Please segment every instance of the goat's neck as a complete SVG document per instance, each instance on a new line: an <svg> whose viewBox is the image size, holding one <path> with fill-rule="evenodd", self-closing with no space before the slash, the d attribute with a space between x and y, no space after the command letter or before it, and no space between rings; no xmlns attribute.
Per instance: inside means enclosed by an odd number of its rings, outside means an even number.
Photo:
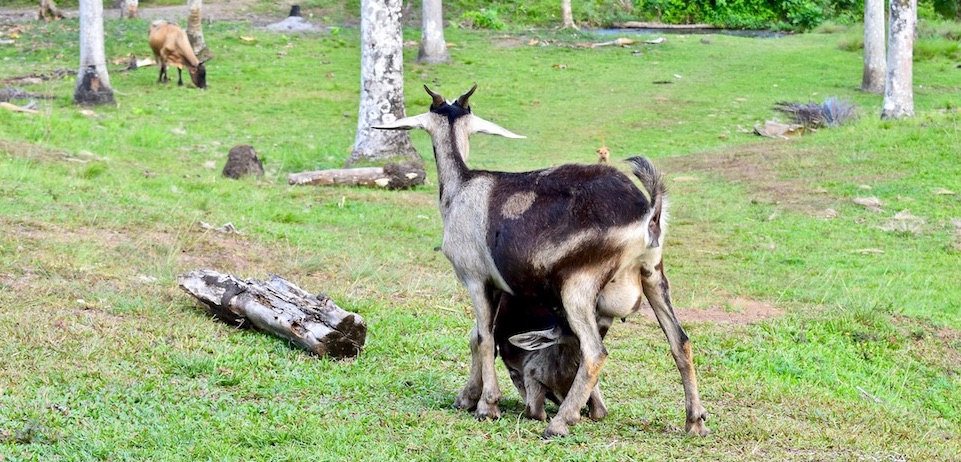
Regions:
<svg viewBox="0 0 961 462"><path fill-rule="evenodd" d="M438 172L438 180L440 184L440 197L442 206L450 201L444 199L449 199L455 196L469 176L470 171L465 162L469 152L469 129L463 124L453 124L434 133L432 137L432 141Z"/></svg>

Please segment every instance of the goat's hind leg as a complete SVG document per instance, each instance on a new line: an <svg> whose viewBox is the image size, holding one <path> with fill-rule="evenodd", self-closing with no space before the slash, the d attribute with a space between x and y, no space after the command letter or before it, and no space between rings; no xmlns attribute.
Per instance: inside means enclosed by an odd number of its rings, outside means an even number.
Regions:
<svg viewBox="0 0 961 462"><path fill-rule="evenodd" d="M662 261L660 259L653 268L641 267L644 293L651 305L658 321L669 342L672 354L680 373L685 394L685 400L686 420L685 429L689 434L705 436L710 434L710 430L705 424L707 417L707 412L701 403L699 397L690 341L680 324L674 312L671 301L669 283L664 273Z"/></svg>
<svg viewBox="0 0 961 462"><path fill-rule="evenodd" d="M493 313L494 299L492 289L483 285L473 284L466 284L475 309L475 314L477 323L471 334L470 342L471 350L471 370L468 382L458 395L454 403L455 407L475 410L475 417L479 420L500 418L500 411L498 406L501 396L494 366L495 346L492 330L493 326Z"/></svg>
<svg viewBox="0 0 961 462"><path fill-rule="evenodd" d="M569 277L562 292L563 307L568 323L580 343L582 359L575 378L557 413L544 431L543 437L565 436L569 433L568 425L576 423L580 417L580 411L586 403L598 382L600 372L608 356L601 340L595 315L595 308L599 284L589 275Z"/></svg>

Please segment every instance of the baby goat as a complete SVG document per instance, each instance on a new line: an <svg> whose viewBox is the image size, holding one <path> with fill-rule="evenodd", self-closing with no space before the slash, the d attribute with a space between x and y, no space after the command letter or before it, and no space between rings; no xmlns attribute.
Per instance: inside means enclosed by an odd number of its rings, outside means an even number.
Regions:
<svg viewBox="0 0 961 462"><path fill-rule="evenodd" d="M520 299L503 292L495 316L493 334L497 348L513 382L524 402L526 416L536 420L546 420L547 416L544 407L546 397L559 404L563 401L570 389L580 364L581 355L578 341L568 326L551 305L537 299ZM600 383L592 391L587 403L591 420L602 420L608 413L600 392ZM606 334L612 319L599 320L600 335L602 339Z"/></svg>
<svg viewBox="0 0 961 462"><path fill-rule="evenodd" d="M474 410L477 419L498 418L500 393L494 366L493 318L497 293L556 300L580 346L581 358L576 376L564 401L544 432L546 437L568 434L568 426L577 422L608 355L602 343L597 318L623 318L640 310L643 295L648 299L667 338L685 391L686 429L691 434L707 435L706 412L699 399L690 343L673 310L661 255L661 239L665 223L666 193L659 174L647 160L639 157L627 159L641 183L655 186L645 195L627 176L607 164L563 165L547 169L520 173L472 170L466 166L470 134L478 132L514 138L522 137L472 114L468 101L476 86L452 102L424 87L433 100L429 112L396 120L374 128L389 129L425 129L431 136L439 178L439 207L444 224L442 250L471 297L477 322L470 339L472 358L470 377L454 405Z"/></svg>
<svg viewBox="0 0 961 462"><path fill-rule="evenodd" d="M158 83L164 83L168 81L167 66L171 65L178 69L178 85L183 86L182 69L186 66L193 84L200 89L206 89L205 66L206 61L199 61L193 51L186 34L180 27L164 20L155 20L150 24L149 43L159 67Z"/></svg>

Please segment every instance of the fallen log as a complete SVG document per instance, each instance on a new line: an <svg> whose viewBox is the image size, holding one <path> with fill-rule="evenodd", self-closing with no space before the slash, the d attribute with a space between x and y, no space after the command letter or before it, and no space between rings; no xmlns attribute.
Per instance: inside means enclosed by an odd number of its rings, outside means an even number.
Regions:
<svg viewBox="0 0 961 462"><path fill-rule="evenodd" d="M16 112L29 113L34 114L39 113L39 111L26 107L22 107L9 103L5 101L0 102L0 107L12 111Z"/></svg>
<svg viewBox="0 0 961 462"><path fill-rule="evenodd" d="M294 173L288 175L288 184L293 185L342 186L361 186L394 189L407 189L424 183L426 174L422 166L411 163L400 163L398 164L389 164L383 167L371 167L332 169Z"/></svg>
<svg viewBox="0 0 961 462"><path fill-rule="evenodd" d="M177 280L181 288L205 304L213 315L225 323L239 327L256 329L286 339L295 345L319 356L327 355L339 359L356 357L361 351L366 340L366 323L360 315L343 310L324 294L313 295L280 277L273 274L268 282L241 279L206 269L199 269L180 275Z"/></svg>

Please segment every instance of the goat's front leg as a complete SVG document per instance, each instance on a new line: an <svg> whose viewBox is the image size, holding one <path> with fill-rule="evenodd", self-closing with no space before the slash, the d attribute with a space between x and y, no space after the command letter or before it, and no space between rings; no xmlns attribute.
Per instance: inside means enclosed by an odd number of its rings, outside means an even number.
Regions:
<svg viewBox="0 0 961 462"><path fill-rule="evenodd" d="M583 275L579 277L575 275L566 282L561 294L564 312L571 328L580 343L582 360L574 380L557 413L544 431L544 437L564 436L568 434L568 426L577 422L580 417L580 411L587 402L590 395L598 383L599 375L608 355L602 343L595 317L595 308L599 284L589 275Z"/></svg>
<svg viewBox="0 0 961 462"><path fill-rule="evenodd" d="M662 261L658 260L657 264L652 268L645 267L641 268L644 293L651 305L658 321L669 342L672 354L680 373L685 394L686 421L685 429L689 434L704 436L708 435L711 431L705 424L707 417L707 412L701 403L699 397L690 341L680 324L674 312L671 301L669 283L664 273Z"/></svg>
<svg viewBox="0 0 961 462"><path fill-rule="evenodd" d="M483 284L466 284L474 307L477 324L471 334L471 372L468 382L459 394L455 401L454 406L460 408L475 409L475 416L478 420L495 419L501 417L498 405L501 398L494 365L495 353L495 345L492 331L493 325L493 303L491 290Z"/></svg>

